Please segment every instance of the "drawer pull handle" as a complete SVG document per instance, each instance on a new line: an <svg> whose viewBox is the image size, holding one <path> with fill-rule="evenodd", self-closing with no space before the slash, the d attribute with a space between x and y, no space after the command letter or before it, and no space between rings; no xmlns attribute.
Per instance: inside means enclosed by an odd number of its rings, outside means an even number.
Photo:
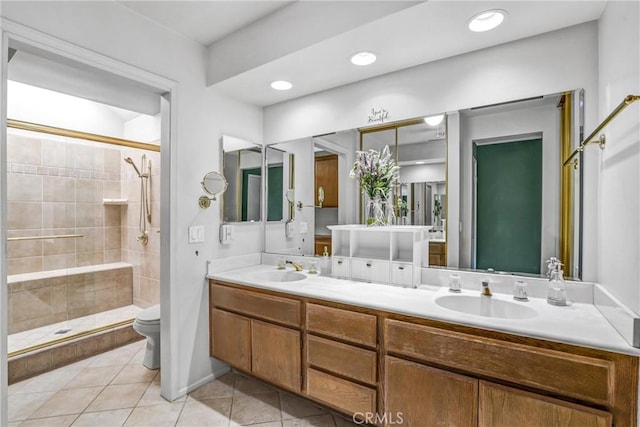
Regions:
<svg viewBox="0 0 640 427"><path fill-rule="evenodd" d="M340 265L343 264L343 260L339 260L336 262Z"/></svg>
<svg viewBox="0 0 640 427"><path fill-rule="evenodd" d="M405 267L403 266L399 266L398 269L400 270L404 270Z"/></svg>
<svg viewBox="0 0 640 427"><path fill-rule="evenodd" d="M371 267L372 265L372 263L371 262L367 262L366 265L367 267Z"/></svg>

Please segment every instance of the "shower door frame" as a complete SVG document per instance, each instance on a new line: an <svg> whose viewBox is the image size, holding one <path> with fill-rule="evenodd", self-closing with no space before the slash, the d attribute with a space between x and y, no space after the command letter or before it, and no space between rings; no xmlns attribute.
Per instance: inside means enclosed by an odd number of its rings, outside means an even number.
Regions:
<svg viewBox="0 0 640 427"><path fill-rule="evenodd" d="M0 41L0 140L0 214L0 258L0 425L6 425L8 421L7 393L8 389L7 348L7 316L8 304L6 239L7 235L7 164L6 160L7 112L8 47L12 43L22 44L54 54L156 89L161 93L161 158L162 168L160 177L162 192L160 203L161 219L161 229L166 231L160 235L161 256L160 291L162 324L161 331L162 348L161 365L164 374L161 383L161 393L166 399L173 400L178 397L177 357L172 357L174 350L171 344L178 341L178 332L176 322L171 322L172 314L177 313L177 307L172 306L172 294L177 291L168 285L176 281L177 275L176 269L177 249L170 243L177 240L176 226L172 226L177 220L177 177L176 168L171 166L176 164L176 150L171 150L177 137L176 129L177 120L175 99L178 94L178 86L177 82L51 36L2 17L0 23L1 36Z"/></svg>

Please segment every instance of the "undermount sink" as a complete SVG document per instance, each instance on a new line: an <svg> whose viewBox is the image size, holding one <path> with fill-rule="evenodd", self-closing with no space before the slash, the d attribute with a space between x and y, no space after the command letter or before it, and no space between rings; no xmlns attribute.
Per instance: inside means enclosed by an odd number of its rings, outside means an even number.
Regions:
<svg viewBox="0 0 640 427"><path fill-rule="evenodd" d="M512 319L524 319L536 317L537 313L534 309L518 303L500 300L492 297L465 295L447 295L436 298L436 304L447 309L463 313L488 317Z"/></svg>
<svg viewBox="0 0 640 427"><path fill-rule="evenodd" d="M292 271L272 271L259 274L257 277L261 280L272 282L289 282L298 281L306 279L306 275L298 272Z"/></svg>

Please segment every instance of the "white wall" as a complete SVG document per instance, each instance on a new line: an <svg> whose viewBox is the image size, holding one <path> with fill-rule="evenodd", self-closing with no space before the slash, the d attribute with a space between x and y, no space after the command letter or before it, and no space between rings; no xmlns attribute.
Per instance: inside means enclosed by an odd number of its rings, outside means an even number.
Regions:
<svg viewBox="0 0 640 427"><path fill-rule="evenodd" d="M419 165L409 166L410 165L400 166L399 182L403 183L424 182L431 182L446 181L446 166L444 162L443 163L439 163Z"/></svg>
<svg viewBox="0 0 640 427"><path fill-rule="evenodd" d="M88 100L16 82L10 81L8 85L8 92L7 117L11 119L97 134L120 138L124 138L125 121L117 115L108 107L102 104Z"/></svg>
<svg viewBox="0 0 640 427"><path fill-rule="evenodd" d="M170 218L172 230L162 230L172 234L173 276L178 278L163 295L170 295L169 299L163 299L163 314L170 306L171 324L163 323L163 330L170 327L172 339L170 361L172 378L163 378L162 388L164 396L177 397L222 366L209 358L208 339L208 291L204 277L206 273L206 261L219 256L250 252L259 252L262 248L262 232L256 240L255 230L244 226L242 231L236 230L234 243L223 247L217 241L220 211L215 203L208 211L200 209L196 201L202 192L199 182L207 171L220 169L219 142L222 134L231 134L259 143L262 139L262 112L259 108L240 103L205 88L206 51L203 47L142 17L116 2L3 2L1 12L3 17L105 56L178 82L173 102L175 117L172 131L175 136L172 147L175 153L176 164L171 165L174 186L170 202L174 210ZM202 244L188 245L187 227L197 224L205 225L207 241ZM169 188L163 188L163 197L167 197ZM248 233L251 238L246 241L242 239Z"/></svg>
<svg viewBox="0 0 640 427"><path fill-rule="evenodd" d="M271 106L264 108L264 141L271 142L294 139L309 135L367 126L367 113L374 107L382 107L390 112L389 121L394 121L448 112L448 211L449 221L448 260L450 266L457 266L458 238L450 232L458 227L456 201L459 191L457 182L460 169L455 158L457 123L453 114L458 110L580 88L585 88L586 129L591 129L596 125L597 86L597 57L594 53L598 34L596 22L591 22L572 27L426 64ZM585 240L584 279L593 280L596 275L596 218L588 213L596 208L596 194L585 194ZM471 225L464 221L460 225L463 230Z"/></svg>
<svg viewBox="0 0 640 427"><path fill-rule="evenodd" d="M598 184L599 202L597 207L598 223L598 274L597 281L608 288L634 312L640 314L640 103L637 102L619 115L603 132L608 137L605 151L600 151L595 144L585 149L585 157L596 159L600 177ZM599 79L600 99L599 118L604 119L627 94L640 95L640 3L615 1L608 3L599 23ZM593 127L587 127L588 134Z"/></svg>
<svg viewBox="0 0 640 427"><path fill-rule="evenodd" d="M560 207L560 173L559 114L555 104L545 104L545 105L490 114L467 116L462 114L461 125L462 129L460 142L461 156L461 195L460 210L463 223L472 225L472 191L473 187L472 164L473 141L540 133L542 137L542 199L541 272L545 272L544 263L552 256L558 256L559 217ZM460 237L460 267L469 269L472 264L472 227L464 227Z"/></svg>

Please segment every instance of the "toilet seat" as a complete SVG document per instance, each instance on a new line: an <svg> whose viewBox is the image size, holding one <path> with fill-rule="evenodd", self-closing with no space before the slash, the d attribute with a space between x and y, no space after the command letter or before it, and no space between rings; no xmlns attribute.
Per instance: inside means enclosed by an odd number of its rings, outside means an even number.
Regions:
<svg viewBox="0 0 640 427"><path fill-rule="evenodd" d="M149 325L160 324L160 306L159 304L148 308L142 311L136 315L136 322L140 324Z"/></svg>

